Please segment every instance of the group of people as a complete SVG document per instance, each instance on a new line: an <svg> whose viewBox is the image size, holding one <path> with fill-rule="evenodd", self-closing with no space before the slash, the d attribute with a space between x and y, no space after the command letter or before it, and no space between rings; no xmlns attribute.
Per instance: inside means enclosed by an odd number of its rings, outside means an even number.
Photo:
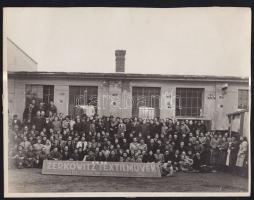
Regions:
<svg viewBox="0 0 254 200"><path fill-rule="evenodd" d="M204 121L200 120L186 120L160 119L156 118L152 119L141 119L136 117L123 119L118 117L93 115L95 116L78 115L74 117L65 116L61 113L58 113L53 101L46 105L42 102L37 105L37 101L33 100L25 109L23 115L23 122L15 114L10 124L9 145L10 149L9 154L10 164L18 168L41 167L44 159L55 160L90 161L123 162L141 162L146 163L151 162L160 163L162 175L174 175L172 174L179 171L188 172L207 172L216 170L231 171L237 172L241 174L245 173L248 165L248 143L246 138L233 135L219 133L208 131Z"/></svg>

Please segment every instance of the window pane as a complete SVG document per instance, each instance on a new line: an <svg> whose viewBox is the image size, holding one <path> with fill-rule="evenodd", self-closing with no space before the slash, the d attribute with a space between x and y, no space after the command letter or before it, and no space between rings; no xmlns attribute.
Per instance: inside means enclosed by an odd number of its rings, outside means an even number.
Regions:
<svg viewBox="0 0 254 200"><path fill-rule="evenodd" d="M181 112L181 116L186 116L186 109L184 108L182 108Z"/></svg>
<svg viewBox="0 0 254 200"><path fill-rule="evenodd" d="M181 98L181 105L182 107L186 107L187 104L185 96L184 98Z"/></svg>
<svg viewBox="0 0 254 200"><path fill-rule="evenodd" d="M191 101L192 107L197 107L197 98L192 98Z"/></svg>
<svg viewBox="0 0 254 200"><path fill-rule="evenodd" d="M180 116L180 109L178 108L176 108L176 116Z"/></svg>
<svg viewBox="0 0 254 200"><path fill-rule="evenodd" d="M159 117L159 108L160 92L160 88L141 87L133 87L132 92L133 103L132 110L133 116L137 116L139 112L138 113L139 107L141 107L142 106L155 108L154 112L155 116L155 117Z"/></svg>
<svg viewBox="0 0 254 200"><path fill-rule="evenodd" d="M203 91L205 91L201 88L176 88L176 94L178 95L176 98L176 116L186 116L199 117L200 113L200 109L202 109L203 95ZM178 110L179 106L181 107L182 105L182 109L180 110ZM180 106L179 103L179 98L180 100Z"/></svg>
<svg viewBox="0 0 254 200"><path fill-rule="evenodd" d="M248 103L249 105L248 98L248 90L238 90L238 108L241 109L248 109Z"/></svg>
<svg viewBox="0 0 254 200"><path fill-rule="evenodd" d="M194 90L190 89L188 90L187 91L187 97L192 97L193 95L193 91Z"/></svg>
<svg viewBox="0 0 254 200"><path fill-rule="evenodd" d="M186 116L192 116L191 112L191 108L186 108Z"/></svg>
<svg viewBox="0 0 254 200"><path fill-rule="evenodd" d="M180 98L176 97L176 108L179 108L180 104L179 106L179 99Z"/></svg>
<svg viewBox="0 0 254 200"><path fill-rule="evenodd" d="M44 85L43 88L43 99L44 103L49 104L49 103L52 99L53 102L54 98L54 86L52 85Z"/></svg>
<svg viewBox="0 0 254 200"><path fill-rule="evenodd" d="M36 103L42 102L43 100L43 86L41 85L37 85L27 84L25 87L26 103L25 101L26 106L33 100L31 99L35 99L36 101Z"/></svg>
<svg viewBox="0 0 254 200"><path fill-rule="evenodd" d="M192 98L188 98L186 99L187 103L187 107L191 107L191 104Z"/></svg>
<svg viewBox="0 0 254 200"><path fill-rule="evenodd" d="M192 111L192 116L198 116L197 108L193 108Z"/></svg>
<svg viewBox="0 0 254 200"><path fill-rule="evenodd" d="M95 108L95 112L97 112L97 98L98 88L93 86L70 86L69 93L69 114L74 114L74 110L77 105L93 105Z"/></svg>
<svg viewBox="0 0 254 200"><path fill-rule="evenodd" d="M202 100L203 99L199 98L197 100L197 107L201 108L202 106Z"/></svg>

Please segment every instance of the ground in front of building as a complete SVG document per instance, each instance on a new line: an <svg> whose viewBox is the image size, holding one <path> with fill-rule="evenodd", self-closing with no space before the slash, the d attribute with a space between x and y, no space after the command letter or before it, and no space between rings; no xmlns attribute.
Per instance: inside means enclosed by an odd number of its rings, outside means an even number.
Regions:
<svg viewBox="0 0 254 200"><path fill-rule="evenodd" d="M151 178L137 178L115 177L96 177L74 176L41 175L41 169L9 169L9 192L12 193L19 192L23 193L36 192L42 193L47 192L248 192L248 179L227 173L218 172L214 173L178 173L173 177Z"/></svg>

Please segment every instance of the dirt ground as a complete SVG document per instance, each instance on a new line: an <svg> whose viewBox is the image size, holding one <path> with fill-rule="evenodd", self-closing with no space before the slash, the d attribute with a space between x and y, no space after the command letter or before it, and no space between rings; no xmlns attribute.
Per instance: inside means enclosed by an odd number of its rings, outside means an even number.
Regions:
<svg viewBox="0 0 254 200"><path fill-rule="evenodd" d="M114 177L95 177L73 176L41 175L41 169L9 169L9 192L41 192L39 193L48 192L200 192L243 192L247 191L248 185L248 179L236 176L231 174L219 172L203 174L197 173L178 173L173 177L151 178L136 178Z"/></svg>

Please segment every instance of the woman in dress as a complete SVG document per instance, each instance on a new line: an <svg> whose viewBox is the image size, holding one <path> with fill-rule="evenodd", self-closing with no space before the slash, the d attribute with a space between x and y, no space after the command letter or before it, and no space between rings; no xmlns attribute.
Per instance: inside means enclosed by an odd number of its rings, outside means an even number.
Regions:
<svg viewBox="0 0 254 200"><path fill-rule="evenodd" d="M227 152L226 165L227 166L229 171L231 172L235 172L235 167L237 156L238 151L238 147L237 143L238 144L235 137L233 135L230 139L230 136L228 139L229 143Z"/></svg>
<svg viewBox="0 0 254 200"><path fill-rule="evenodd" d="M244 162L246 161L247 157L248 149L248 145L247 138L245 137L240 137L240 141L239 150L237 155L237 159L236 163L237 171L239 174L239 175L243 175L244 167L245 167Z"/></svg>
<svg viewBox="0 0 254 200"><path fill-rule="evenodd" d="M229 142L228 142L226 137L223 137L222 139L222 143L218 146L219 150L219 155L218 162L220 170L223 170L224 172L226 164L227 152L229 144Z"/></svg>

